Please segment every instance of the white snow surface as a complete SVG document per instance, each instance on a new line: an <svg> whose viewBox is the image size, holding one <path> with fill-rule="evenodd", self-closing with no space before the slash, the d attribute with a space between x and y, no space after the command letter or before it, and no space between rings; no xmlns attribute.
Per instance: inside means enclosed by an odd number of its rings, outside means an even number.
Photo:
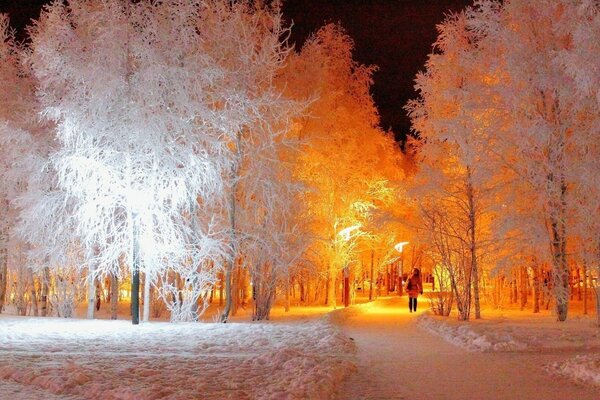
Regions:
<svg viewBox="0 0 600 400"><path fill-rule="evenodd" d="M184 323L174 324L154 322L134 326L125 321L14 317L2 315L0 319L0 398L21 399L132 399L190 399L209 398L232 399L332 399L345 376L354 370L354 344L324 318L307 321L252 323Z"/></svg>
<svg viewBox="0 0 600 400"><path fill-rule="evenodd" d="M511 335L504 332L492 332L485 334L478 332L466 323L461 325L452 325L441 319L432 317L425 314L421 314L418 319L418 324L422 329L439 336L448 342L465 349L469 351L478 351L482 352L489 351L509 351L524 350L527 348L527 344L515 340Z"/></svg>
<svg viewBox="0 0 600 400"><path fill-rule="evenodd" d="M448 342L470 351L488 352L493 351L523 351L534 352L542 350L579 351L596 352L600 351L600 330L595 324L594 318L588 316L572 315L566 322L557 322L555 317L551 313L533 315L530 311L504 310L485 310L484 318L477 320L473 319L468 322L459 322L455 316L445 317L434 316L427 313L420 315L418 319L418 324L422 329L441 337Z"/></svg>
<svg viewBox="0 0 600 400"><path fill-rule="evenodd" d="M596 354L597 355L589 356L581 355L565 361L552 363L546 366L547 371L552 374L565 377L574 381L584 384L591 384L600 387L600 355Z"/></svg>

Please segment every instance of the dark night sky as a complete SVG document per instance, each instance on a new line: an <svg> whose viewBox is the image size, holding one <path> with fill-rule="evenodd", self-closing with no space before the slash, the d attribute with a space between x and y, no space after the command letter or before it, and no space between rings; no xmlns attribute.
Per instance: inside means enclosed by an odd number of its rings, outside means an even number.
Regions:
<svg viewBox="0 0 600 400"><path fill-rule="evenodd" d="M402 107L410 98L414 98L413 81L416 74L422 68L436 36L435 25L444 20L444 15L450 11L457 11L472 3L472 0L284 0L283 12L287 19L294 22L292 41L300 46L308 35L327 22L340 22L354 40L356 46L355 57L360 63L379 66L379 71L375 73L373 94L381 115L381 126L386 130L391 128L397 139L402 139L409 131L409 121ZM40 6L48 1L40 0L0 0L0 12L10 13L12 25L20 32L31 18L38 18Z"/></svg>

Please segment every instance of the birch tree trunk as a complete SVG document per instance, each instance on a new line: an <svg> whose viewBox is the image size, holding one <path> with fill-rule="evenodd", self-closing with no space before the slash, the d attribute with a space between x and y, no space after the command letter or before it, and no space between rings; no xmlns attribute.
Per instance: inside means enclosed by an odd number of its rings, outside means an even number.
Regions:
<svg viewBox="0 0 600 400"><path fill-rule="evenodd" d="M568 315L569 287L569 270L566 258L566 226L564 207L558 210L558 216L551 215L551 225L553 261L553 288L556 305L556 312L558 321L565 321Z"/></svg>
<svg viewBox="0 0 600 400"><path fill-rule="evenodd" d="M49 293L50 275L49 268L44 266L42 280L41 304L41 316L46 317L48 314L48 299Z"/></svg>
<svg viewBox="0 0 600 400"><path fill-rule="evenodd" d="M289 274L288 274L286 279L285 292L285 312L289 312L290 310L290 289L291 291L290 285L290 281Z"/></svg>
<svg viewBox="0 0 600 400"><path fill-rule="evenodd" d="M306 304L306 289L304 281L304 277L302 273L301 272L298 278L298 281L300 293L300 302L304 304Z"/></svg>
<svg viewBox="0 0 600 400"><path fill-rule="evenodd" d="M224 275L221 271L220 276L219 297L219 306L220 308L223 304L224 292L224 285L225 281L224 279Z"/></svg>
<svg viewBox="0 0 600 400"><path fill-rule="evenodd" d="M374 266L374 249L372 249L371 252L370 273L370 280L369 297L369 301L373 301L373 288L374 280L373 282ZM399 292L399 295L403 294L402 293L402 283L400 283ZM400 271L400 282L402 281L402 271Z"/></svg>
<svg viewBox="0 0 600 400"><path fill-rule="evenodd" d="M110 296L111 296L110 300L111 304L110 309L111 307L111 317L112 321L117 319L118 306L119 286L118 282L118 278L116 274L112 274L111 277L111 292Z"/></svg>
<svg viewBox="0 0 600 400"><path fill-rule="evenodd" d="M540 268L535 261L532 267L533 273L533 313L540 313L540 278L541 280L540 272Z"/></svg>
<svg viewBox="0 0 600 400"><path fill-rule="evenodd" d="M2 313L3 309L6 299L8 276L7 277L8 271L7 267L8 265L8 257L7 250L3 247L0 251L0 313Z"/></svg>
<svg viewBox="0 0 600 400"><path fill-rule="evenodd" d="M520 305L520 309L523 311L527 303L527 279L528 279L526 266L521 266L520 269L520 299L521 297Z"/></svg>
<svg viewBox="0 0 600 400"><path fill-rule="evenodd" d="M581 271L579 267L577 267L575 273L576 271L576 280L578 296L578 300L581 301L582 299L581 277Z"/></svg>
<svg viewBox="0 0 600 400"><path fill-rule="evenodd" d="M132 274L131 281L131 307L132 325L139 325L139 302L140 280L140 262L139 239L139 228L137 225L137 215L133 214L132 217L132 261L131 270Z"/></svg>
<svg viewBox="0 0 600 400"><path fill-rule="evenodd" d="M90 261L88 268L87 283L87 319L94 319L95 315L95 308L96 292L94 274L94 268Z"/></svg>
<svg viewBox="0 0 600 400"><path fill-rule="evenodd" d="M598 283L596 283L593 287L596 298L595 300L597 321L597 326L600 327L600 288L598 287Z"/></svg>
<svg viewBox="0 0 600 400"><path fill-rule="evenodd" d="M258 262L256 269L256 277L254 286L255 302L253 317L253 321L269 320L272 306L275 297L276 283L275 263Z"/></svg>
<svg viewBox="0 0 600 400"><path fill-rule="evenodd" d="M35 280L32 268L28 268L28 278L30 282L30 293L32 306L33 310L33 315L38 317L39 313L37 295L35 284Z"/></svg>
<svg viewBox="0 0 600 400"><path fill-rule="evenodd" d="M237 181L239 177L239 171L241 160L241 134L239 131L236 136L236 155L237 159L230 173L230 179L232 186L229 202L229 215L230 229L231 251L225 270L225 294L226 298L225 303L225 307L221 315L220 321L223 323L227 322L233 307L233 300L234 293L232 285L233 273L237 256L236 217L237 193Z"/></svg>
<svg viewBox="0 0 600 400"><path fill-rule="evenodd" d="M472 181L471 168L467 166L467 195L469 211L470 250L471 266L471 282L473 286L473 294L475 310L475 318L480 319L481 317L479 283L478 271L476 239L477 241L476 232L476 212L475 197Z"/></svg>
<svg viewBox="0 0 600 400"><path fill-rule="evenodd" d="M232 306L230 311L230 315L235 316L240 308L242 301L243 281L241 261L235 263L234 269L234 273L232 283Z"/></svg>
<svg viewBox="0 0 600 400"><path fill-rule="evenodd" d="M583 269L583 314L586 315L588 314L588 295L587 268L587 262L584 258L582 269Z"/></svg>
<svg viewBox="0 0 600 400"><path fill-rule="evenodd" d="M337 297L336 282L336 277L337 273L335 263L330 261L328 265L327 284L327 290L326 305L334 308L337 306L336 295Z"/></svg>
<svg viewBox="0 0 600 400"><path fill-rule="evenodd" d="M147 322L149 321L150 311L150 292L151 280L149 277L147 272L145 272L144 277L144 293L143 316L143 322Z"/></svg>

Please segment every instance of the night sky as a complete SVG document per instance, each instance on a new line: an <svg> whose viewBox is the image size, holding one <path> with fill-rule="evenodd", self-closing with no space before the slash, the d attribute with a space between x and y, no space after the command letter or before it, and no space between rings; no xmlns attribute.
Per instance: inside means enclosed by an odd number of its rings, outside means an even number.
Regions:
<svg viewBox="0 0 600 400"><path fill-rule="evenodd" d="M402 107L410 99L416 96L413 87L413 81L417 72L422 69L427 56L436 37L435 25L441 22L449 11L458 11L471 4L473 0L284 0L283 11L289 22L294 21L291 40L300 47L306 37L327 22L340 22L354 40L356 46L355 57L360 63L379 66L379 70L374 77L373 95L380 111L382 128L392 130L398 140L402 140L410 129L409 121ZM20 33L31 18L37 18L41 5L47 2L42 0L0 0L0 12L10 13L12 24Z"/></svg>

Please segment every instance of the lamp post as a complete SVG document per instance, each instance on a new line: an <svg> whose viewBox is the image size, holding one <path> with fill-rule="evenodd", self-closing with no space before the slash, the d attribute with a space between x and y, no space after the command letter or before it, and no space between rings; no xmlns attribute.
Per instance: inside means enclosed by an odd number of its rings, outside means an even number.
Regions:
<svg viewBox="0 0 600 400"><path fill-rule="evenodd" d="M399 253L400 251L400 265L399 284L399 288L398 292L399 296L403 296L403 247L408 244L410 243L406 241L402 242L398 242L394 247Z"/></svg>
<svg viewBox="0 0 600 400"><path fill-rule="evenodd" d="M350 294L349 271L348 263L346 262L344 266L343 274L344 276L343 284L344 306L348 307L350 303L349 300ZM349 241L351 236L351 232L357 229L359 229L361 225L353 225L355 226L348 227L340 231L338 234L345 242Z"/></svg>

